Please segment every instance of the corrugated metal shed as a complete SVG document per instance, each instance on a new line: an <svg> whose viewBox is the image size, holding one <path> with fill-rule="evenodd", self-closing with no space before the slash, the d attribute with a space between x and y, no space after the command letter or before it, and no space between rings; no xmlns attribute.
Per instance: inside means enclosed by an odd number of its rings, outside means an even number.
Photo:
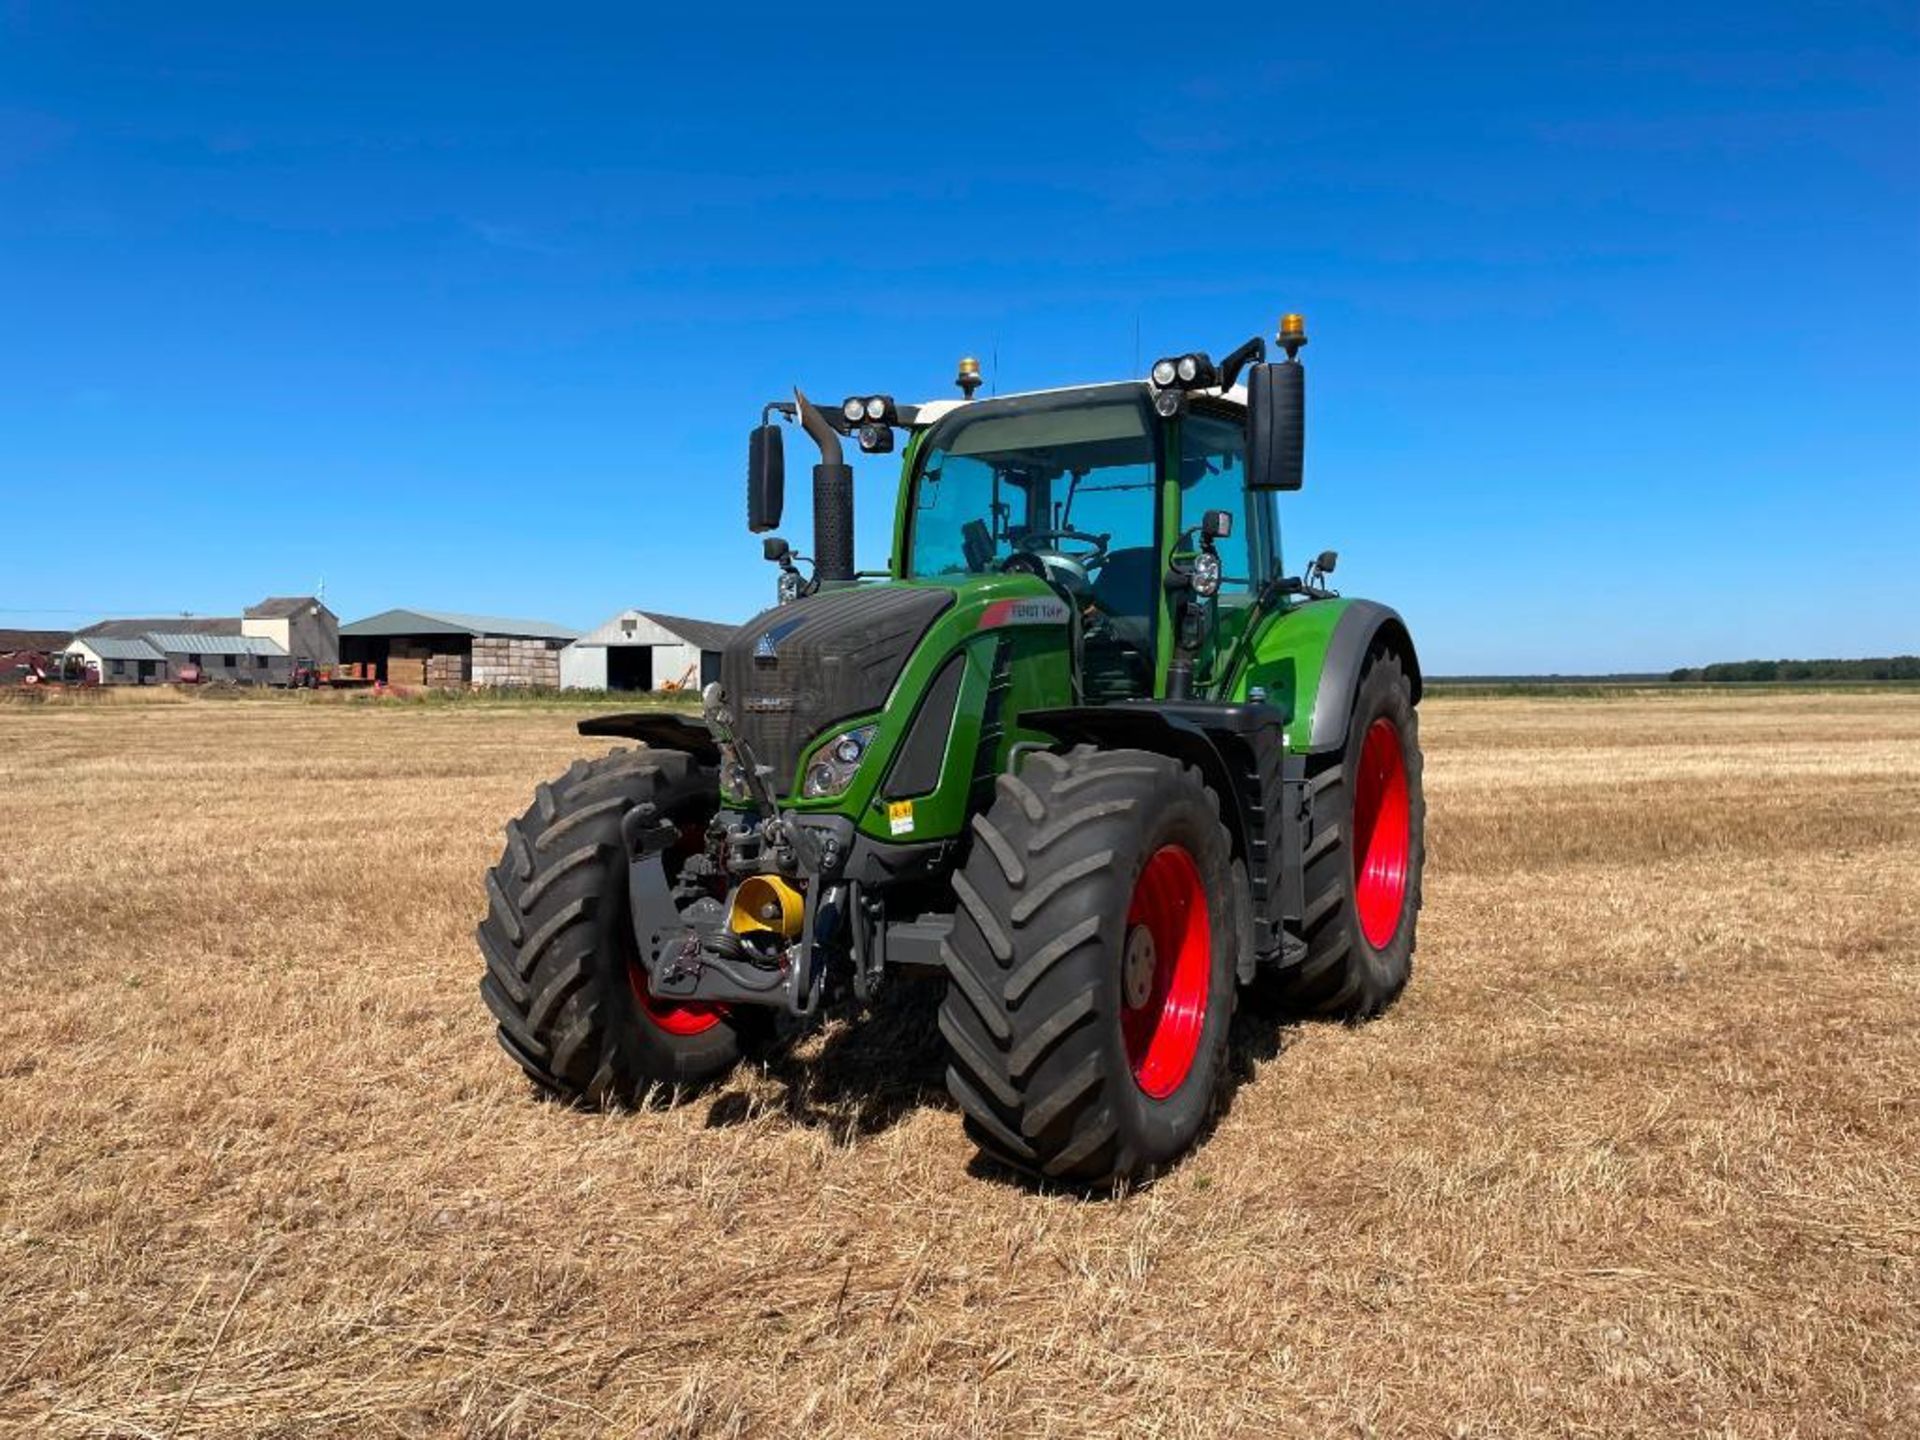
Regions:
<svg viewBox="0 0 1920 1440"><path fill-rule="evenodd" d="M79 630L76 638L89 639L95 635L124 639L136 639L155 632L233 635L241 634L241 622L239 618L192 615L174 615L169 617L102 621Z"/></svg>
<svg viewBox="0 0 1920 1440"><path fill-rule="evenodd" d="M0 630L0 653L25 652L57 652L64 649L72 637L72 631L55 631L6 628Z"/></svg>
<svg viewBox="0 0 1920 1440"><path fill-rule="evenodd" d="M257 605L249 607L242 613L245 619L269 619L288 618L308 609L325 609L325 605L314 596L291 596L287 597L269 597Z"/></svg>
<svg viewBox="0 0 1920 1440"><path fill-rule="evenodd" d="M265 655L271 657L284 657L287 652L275 641L264 637L197 633L152 632L145 638L168 654L216 654Z"/></svg>
<svg viewBox="0 0 1920 1440"><path fill-rule="evenodd" d="M404 609L394 609L339 627L342 638L366 638L441 635L491 636L569 641L577 638L579 632L552 622L475 614Z"/></svg>
<svg viewBox="0 0 1920 1440"><path fill-rule="evenodd" d="M74 643L83 645L101 659L160 662L166 657L145 639L95 634L76 636Z"/></svg>
<svg viewBox="0 0 1920 1440"><path fill-rule="evenodd" d="M580 637L579 643L586 646L659 645L678 641L700 651L718 651L723 649L737 628L726 624L639 610L625 610Z"/></svg>
<svg viewBox="0 0 1920 1440"><path fill-rule="evenodd" d="M676 616L659 612L640 611L644 616L703 650L720 650L725 648L737 628L733 625Z"/></svg>

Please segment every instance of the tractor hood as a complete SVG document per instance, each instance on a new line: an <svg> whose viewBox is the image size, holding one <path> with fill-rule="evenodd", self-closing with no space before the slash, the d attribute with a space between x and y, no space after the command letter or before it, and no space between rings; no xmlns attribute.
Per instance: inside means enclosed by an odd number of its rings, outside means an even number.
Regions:
<svg viewBox="0 0 1920 1440"><path fill-rule="evenodd" d="M765 611L739 627L723 652L721 675L740 732L762 764L771 767L773 792L783 800L789 795L804 746L836 722L881 710L913 651L937 619L956 602L954 589L934 584L888 584L827 590Z"/></svg>

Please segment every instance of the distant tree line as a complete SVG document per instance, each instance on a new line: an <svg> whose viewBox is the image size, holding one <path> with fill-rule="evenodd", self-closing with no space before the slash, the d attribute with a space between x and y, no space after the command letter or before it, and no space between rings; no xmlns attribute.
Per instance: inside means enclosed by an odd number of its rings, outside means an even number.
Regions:
<svg viewBox="0 0 1920 1440"><path fill-rule="evenodd" d="M1890 657L1857 659L1759 660L1714 663L1702 667L1674 669L1667 677L1671 682L1792 682L1815 681L1920 681L1920 656L1906 655Z"/></svg>

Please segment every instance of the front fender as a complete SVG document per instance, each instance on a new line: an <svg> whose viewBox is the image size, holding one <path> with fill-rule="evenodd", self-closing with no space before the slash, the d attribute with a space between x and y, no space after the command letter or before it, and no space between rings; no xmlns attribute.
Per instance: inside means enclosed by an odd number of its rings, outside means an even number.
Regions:
<svg viewBox="0 0 1920 1440"><path fill-rule="evenodd" d="M577 732L583 736L624 738L643 742L651 748L683 751L703 765L717 766L721 758L717 743L703 724L680 715L662 711L640 711L598 716L577 722Z"/></svg>

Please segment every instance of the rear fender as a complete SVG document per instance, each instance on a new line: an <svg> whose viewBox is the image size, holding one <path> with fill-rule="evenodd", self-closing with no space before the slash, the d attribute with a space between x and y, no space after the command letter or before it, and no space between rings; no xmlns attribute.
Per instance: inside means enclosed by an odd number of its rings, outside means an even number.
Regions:
<svg viewBox="0 0 1920 1440"><path fill-rule="evenodd" d="M1297 754L1343 747L1352 703L1368 657L1381 648L1392 648L1408 667L1416 704L1423 693L1421 673L1409 630L1396 611L1375 601L1337 598L1301 604L1264 620L1248 643L1246 659L1237 666L1226 691L1233 700L1246 700L1257 689L1268 702L1289 711L1288 748Z"/></svg>
<svg viewBox="0 0 1920 1440"><path fill-rule="evenodd" d="M1395 610L1377 602L1357 599L1349 604L1332 632L1322 664L1313 704L1309 748L1315 752L1345 747L1352 705L1370 655L1388 649L1399 655L1407 668L1415 704L1422 696L1422 677L1408 627Z"/></svg>

